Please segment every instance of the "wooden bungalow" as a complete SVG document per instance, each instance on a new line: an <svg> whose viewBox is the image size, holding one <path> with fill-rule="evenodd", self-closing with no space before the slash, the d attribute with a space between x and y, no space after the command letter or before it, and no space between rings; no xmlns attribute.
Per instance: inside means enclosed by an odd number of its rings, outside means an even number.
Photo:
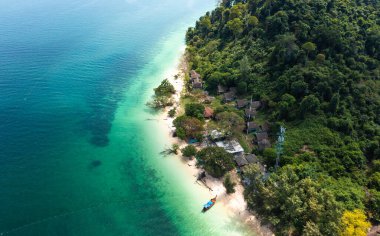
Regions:
<svg viewBox="0 0 380 236"><path fill-rule="evenodd" d="M237 93L237 88L235 87L230 87L229 90L229 92L233 93L235 96Z"/></svg>
<svg viewBox="0 0 380 236"><path fill-rule="evenodd" d="M190 82L193 89L201 89L203 88L203 84L200 74L199 74L194 70L193 69L190 73Z"/></svg>
<svg viewBox="0 0 380 236"><path fill-rule="evenodd" d="M267 139L263 139L263 140L258 142L258 150L262 151L266 149L266 148L270 148L271 146L271 144L269 140Z"/></svg>
<svg viewBox="0 0 380 236"><path fill-rule="evenodd" d="M257 111L256 110L251 108L250 110L250 108L246 108L245 111L245 117L248 119L255 119L256 115L257 115Z"/></svg>
<svg viewBox="0 0 380 236"><path fill-rule="evenodd" d="M256 132L260 130L260 125L254 122L247 122L247 126L246 129L247 133L254 132Z"/></svg>
<svg viewBox="0 0 380 236"><path fill-rule="evenodd" d="M201 79L200 74L198 74L195 70L191 70L190 73L190 79L193 80L197 79Z"/></svg>
<svg viewBox="0 0 380 236"><path fill-rule="evenodd" d="M223 141L219 141L215 143L218 147L222 147L223 148L228 152L235 155L239 155L243 154L244 150L240 144L235 140L231 140L229 141L225 140Z"/></svg>
<svg viewBox="0 0 380 236"><path fill-rule="evenodd" d="M226 92L228 93L224 93L223 96L223 100L225 103L234 101L235 99L235 94L232 92Z"/></svg>
<svg viewBox="0 0 380 236"><path fill-rule="evenodd" d="M226 88L223 86L219 84L217 87L217 92L218 94L222 94L226 92Z"/></svg>
<svg viewBox="0 0 380 236"><path fill-rule="evenodd" d="M261 141L265 139L268 139L268 133L266 132L258 132L260 133L256 133L256 138L257 142Z"/></svg>
<svg viewBox="0 0 380 236"><path fill-rule="evenodd" d="M249 164L258 164L259 162L259 161L256 155L254 154L249 154L245 156L245 158Z"/></svg>
<svg viewBox="0 0 380 236"><path fill-rule="evenodd" d="M262 131L267 132L270 130L270 126L268 122L266 122L260 126Z"/></svg>
<svg viewBox="0 0 380 236"><path fill-rule="evenodd" d="M204 117L208 119L213 117L214 115L214 111L213 109L209 107L205 107L204 112Z"/></svg>
<svg viewBox="0 0 380 236"><path fill-rule="evenodd" d="M236 101L236 107L239 109L245 108L249 103L247 99L240 99Z"/></svg>
<svg viewBox="0 0 380 236"><path fill-rule="evenodd" d="M249 164L249 163L245 157L243 156L245 155L239 155L234 158L234 159L236 163L238 166L238 167L242 167L248 164Z"/></svg>
<svg viewBox="0 0 380 236"><path fill-rule="evenodd" d="M267 148L271 147L271 144L268 137L268 133L266 132L261 132L256 134L256 139L258 147L258 150L262 151L266 149Z"/></svg>
<svg viewBox="0 0 380 236"><path fill-rule="evenodd" d="M262 104L261 103L260 101L252 101L250 105L251 108L256 110L260 108Z"/></svg>

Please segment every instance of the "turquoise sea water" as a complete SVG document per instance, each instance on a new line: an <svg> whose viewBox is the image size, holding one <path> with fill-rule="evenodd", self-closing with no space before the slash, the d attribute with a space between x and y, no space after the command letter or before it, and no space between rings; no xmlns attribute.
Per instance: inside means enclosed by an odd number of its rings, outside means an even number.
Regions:
<svg viewBox="0 0 380 236"><path fill-rule="evenodd" d="M65 1L39 0L26 1L14 0L2 0L0 7L0 235L225 235L247 233L241 225L232 219L218 214L218 208L209 214L200 214L200 208L207 199L193 191L186 174L178 170L178 163L158 154L170 143L154 121L148 119L156 117L144 105L152 93L152 89L163 79L163 73L178 60L187 27L193 25L197 18L215 6L215 0L162 0L158 1L140 0L69 0Z"/></svg>

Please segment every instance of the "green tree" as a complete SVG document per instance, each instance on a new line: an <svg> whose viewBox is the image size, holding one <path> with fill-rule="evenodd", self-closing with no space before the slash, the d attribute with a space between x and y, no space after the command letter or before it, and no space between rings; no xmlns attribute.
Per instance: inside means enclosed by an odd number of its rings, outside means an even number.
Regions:
<svg viewBox="0 0 380 236"><path fill-rule="evenodd" d="M318 98L317 97L313 95L308 95L310 96L306 96L302 101L300 105L301 114L303 115L309 112L310 113L314 113L314 114L319 110L320 106L320 102Z"/></svg>
<svg viewBox="0 0 380 236"><path fill-rule="evenodd" d="M325 189L317 182L308 177L303 179L299 178L292 167L288 166L283 167L277 172L271 174L267 180L264 179L257 166L249 166L243 170L246 175L251 181L251 185L245 190L245 194L249 207L256 210L260 214L268 216L267 220L272 223L279 233L279 235L286 235L292 232L292 235L299 235L303 232L319 232L323 235L336 235L339 231L341 211L341 207L330 192Z"/></svg>
<svg viewBox="0 0 380 236"><path fill-rule="evenodd" d="M176 115L176 108L173 108L169 110L168 113L169 117L173 117L172 118Z"/></svg>
<svg viewBox="0 0 380 236"><path fill-rule="evenodd" d="M237 90L238 94L243 95L247 93L247 83L243 81L240 81L237 86Z"/></svg>
<svg viewBox="0 0 380 236"><path fill-rule="evenodd" d="M173 122L173 123L176 128L176 130L177 136L183 139L188 138L198 138L202 136L202 132L204 131L203 122L198 119L193 117L183 116L178 116Z"/></svg>
<svg viewBox="0 0 380 236"><path fill-rule="evenodd" d="M369 216L373 219L377 221L380 221L380 192L373 189L370 189L369 191L369 195L367 203L367 207Z"/></svg>
<svg viewBox="0 0 380 236"><path fill-rule="evenodd" d="M340 99L340 95L338 94L334 94L332 98L331 99L329 106L329 110L334 114L336 114L337 111L339 107Z"/></svg>
<svg viewBox="0 0 380 236"><path fill-rule="evenodd" d="M223 184L226 189L226 193L229 194L230 194L235 192L235 188L236 184L232 179L230 174L226 174L226 175L224 179Z"/></svg>
<svg viewBox="0 0 380 236"><path fill-rule="evenodd" d="M186 116L194 117L200 120L203 120L204 118L204 111L205 107L202 104L198 103L189 103L185 105L185 112Z"/></svg>
<svg viewBox="0 0 380 236"><path fill-rule="evenodd" d="M216 116L216 119L220 125L226 132L231 133L239 133L243 131L245 126L245 122L243 118L234 112L225 111L225 112L218 113Z"/></svg>
<svg viewBox="0 0 380 236"><path fill-rule="evenodd" d="M309 53L315 51L317 47L316 46L314 43L310 42L307 42L302 45L302 49L304 49L307 53L307 58L309 55Z"/></svg>
<svg viewBox="0 0 380 236"><path fill-rule="evenodd" d="M257 17L255 16L249 16L247 22L249 26L253 27L257 27L259 25L259 21Z"/></svg>
<svg viewBox="0 0 380 236"><path fill-rule="evenodd" d="M250 65L249 60L247 56L244 56L242 60L240 62L240 68L241 78L244 80L246 80L249 75L250 71Z"/></svg>
<svg viewBox="0 0 380 236"><path fill-rule="evenodd" d="M243 32L243 23L240 18L235 18L232 20L228 21L226 26L227 26L228 29L232 32L235 37L235 38L240 34Z"/></svg>
<svg viewBox="0 0 380 236"><path fill-rule="evenodd" d="M181 150L183 156L191 158L192 157L196 155L197 153L197 149L192 145L188 145Z"/></svg>
<svg viewBox="0 0 380 236"><path fill-rule="evenodd" d="M226 172L232 170L234 167L233 158L232 154L226 152L223 148L219 147L206 147L197 153L197 155L198 165L202 166L208 173L214 177L219 178L223 176Z"/></svg>
<svg viewBox="0 0 380 236"><path fill-rule="evenodd" d="M296 101L296 100L292 95L288 94L285 94L281 96L281 101L277 104L278 106L280 118L288 118L290 113L294 108Z"/></svg>
<svg viewBox="0 0 380 236"><path fill-rule="evenodd" d="M376 172L374 173L370 176L369 183L369 187L378 190L376 191L380 191L380 172Z"/></svg>
<svg viewBox="0 0 380 236"><path fill-rule="evenodd" d="M170 95L175 94L175 90L174 86L170 83L168 79L164 79L158 87L154 89L155 94L157 97L166 96L172 96Z"/></svg>

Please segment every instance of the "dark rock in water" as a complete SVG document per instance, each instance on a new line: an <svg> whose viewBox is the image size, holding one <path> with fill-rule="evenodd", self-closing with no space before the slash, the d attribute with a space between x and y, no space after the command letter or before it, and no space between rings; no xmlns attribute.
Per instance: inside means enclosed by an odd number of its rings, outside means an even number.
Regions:
<svg viewBox="0 0 380 236"><path fill-rule="evenodd" d="M90 164L90 168L94 168L98 167L103 163L99 160L93 160Z"/></svg>

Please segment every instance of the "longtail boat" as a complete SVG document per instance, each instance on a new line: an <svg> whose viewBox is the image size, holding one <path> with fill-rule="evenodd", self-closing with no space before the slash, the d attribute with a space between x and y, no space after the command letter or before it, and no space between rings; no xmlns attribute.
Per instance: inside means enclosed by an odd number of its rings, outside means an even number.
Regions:
<svg viewBox="0 0 380 236"><path fill-rule="evenodd" d="M209 200L203 207L202 212L206 212L208 210L213 206L215 205L216 200L217 196L215 196L215 197Z"/></svg>

